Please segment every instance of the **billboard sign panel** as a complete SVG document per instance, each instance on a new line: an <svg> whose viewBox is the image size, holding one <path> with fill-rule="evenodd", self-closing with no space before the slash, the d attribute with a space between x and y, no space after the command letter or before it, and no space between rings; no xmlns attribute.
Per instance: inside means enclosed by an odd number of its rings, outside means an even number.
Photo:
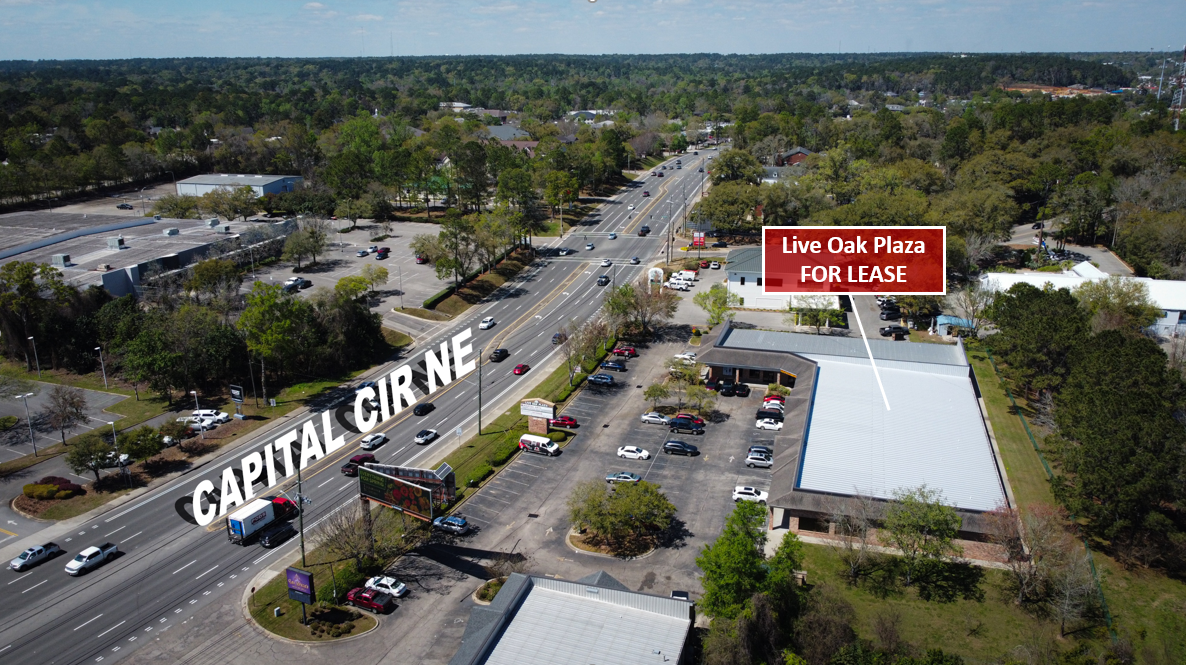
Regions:
<svg viewBox="0 0 1186 665"><path fill-rule="evenodd" d="M231 384L230 389L231 397L233 402L240 404L244 403L244 392L242 386L232 385Z"/></svg>
<svg viewBox="0 0 1186 665"><path fill-rule="evenodd" d="M555 405L545 400L533 399L523 400L520 407L521 415L528 417L534 417L551 419L555 417Z"/></svg>
<svg viewBox="0 0 1186 665"><path fill-rule="evenodd" d="M697 231L693 233L693 242L692 246L697 247L705 247L705 233L701 231Z"/></svg>
<svg viewBox="0 0 1186 665"><path fill-rule="evenodd" d="M312 572L303 570L293 567L289 567L286 571L286 578L289 598L307 604L312 604L315 600L315 592Z"/></svg>
<svg viewBox="0 0 1186 665"><path fill-rule="evenodd" d="M359 467L359 484L361 496L418 518L431 521L433 514L433 490L406 480L387 475L366 467Z"/></svg>

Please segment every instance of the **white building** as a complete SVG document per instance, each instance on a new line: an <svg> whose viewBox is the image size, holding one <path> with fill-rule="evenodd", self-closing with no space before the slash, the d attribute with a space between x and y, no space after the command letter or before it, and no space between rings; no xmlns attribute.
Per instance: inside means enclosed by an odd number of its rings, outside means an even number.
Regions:
<svg viewBox="0 0 1186 665"><path fill-rule="evenodd" d="M1149 278L1127 277L1146 285L1152 303L1162 310L1162 317L1150 327L1153 333L1168 336L1186 333L1186 281L1174 280L1157 280ZM988 273L981 279L987 288L1004 291L1016 284L1025 282L1041 289L1047 284L1057 289L1064 288L1071 290L1086 282L1105 279L1110 275L1085 261L1062 273Z"/></svg>
<svg viewBox="0 0 1186 665"><path fill-rule="evenodd" d="M192 177L176 182L177 195L200 196L220 188L237 189L246 186L252 187L257 197L261 197L267 194L276 194L294 191L304 179L300 176L283 175L279 176L270 175L234 174L207 174Z"/></svg>
<svg viewBox="0 0 1186 665"><path fill-rule="evenodd" d="M763 293L762 252L760 247L734 249L728 253L725 267L727 275L726 287L731 294L736 294L741 300L741 307L747 309L787 310L792 300L804 297L790 294ZM839 296L824 294L812 294L830 299L830 307L839 309Z"/></svg>

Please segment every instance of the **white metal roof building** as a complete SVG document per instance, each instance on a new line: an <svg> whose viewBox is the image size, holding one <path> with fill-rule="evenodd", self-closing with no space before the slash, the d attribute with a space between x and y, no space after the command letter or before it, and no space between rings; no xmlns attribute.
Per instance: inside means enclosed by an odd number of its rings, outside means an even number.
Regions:
<svg viewBox="0 0 1186 665"><path fill-rule="evenodd" d="M982 531L980 514L1010 503L1005 477L981 409L978 391L961 343L950 345L867 340L889 403L888 410L863 341L859 338L725 328L699 360L708 366L711 377L747 381L772 372L793 377L791 393L787 399L784 426L773 442L776 453L769 499L773 528L789 524L788 518L823 518L832 513L839 498L858 494L884 500L892 499L896 490L908 490L924 485L940 492L945 502L961 513L963 537L977 538Z"/></svg>
<svg viewBox="0 0 1186 665"><path fill-rule="evenodd" d="M1108 278L1108 273L1098 269L1089 262L1083 262L1062 273L1042 273L1036 272L1014 273L988 273L982 279L985 286L992 289L1003 291L1019 283L1027 283L1041 289L1048 283L1054 288L1072 290L1083 283ZM1163 310L1163 316L1150 327L1154 333L1169 335L1186 333L1186 281L1176 280L1159 280L1137 277L1125 277L1144 284L1154 305Z"/></svg>
<svg viewBox="0 0 1186 665"><path fill-rule="evenodd" d="M220 188L235 189L250 185L258 198L268 194L275 194L294 191L304 179L300 176L290 175L220 174L206 174L192 177L176 182L177 195L200 196Z"/></svg>
<svg viewBox="0 0 1186 665"><path fill-rule="evenodd" d="M686 663L684 648L694 621L694 608L691 602L631 591L606 573L599 572L575 581L511 574L489 607L478 607L473 610L458 650L449 665L653 665L657 663Z"/></svg>

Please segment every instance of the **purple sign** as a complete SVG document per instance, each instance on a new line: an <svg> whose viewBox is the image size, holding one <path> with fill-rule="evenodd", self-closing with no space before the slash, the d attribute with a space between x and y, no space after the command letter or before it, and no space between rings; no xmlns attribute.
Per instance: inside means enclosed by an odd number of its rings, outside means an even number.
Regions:
<svg viewBox="0 0 1186 665"><path fill-rule="evenodd" d="M286 578L289 598L307 604L312 604L315 599L314 585L312 573L297 568L289 567L286 571Z"/></svg>

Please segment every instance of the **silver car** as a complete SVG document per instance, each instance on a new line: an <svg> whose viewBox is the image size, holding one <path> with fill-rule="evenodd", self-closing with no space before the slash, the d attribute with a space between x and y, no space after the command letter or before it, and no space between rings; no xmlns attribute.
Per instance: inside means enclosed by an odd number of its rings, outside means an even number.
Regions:
<svg viewBox="0 0 1186 665"><path fill-rule="evenodd" d="M670 419L667 417L657 412L643 413L640 419L642 423L652 424L667 425Z"/></svg>
<svg viewBox="0 0 1186 665"><path fill-rule="evenodd" d="M759 453L750 453L747 457L745 464L748 467L752 468L756 467L763 468L768 468L772 467L772 457L770 456Z"/></svg>

